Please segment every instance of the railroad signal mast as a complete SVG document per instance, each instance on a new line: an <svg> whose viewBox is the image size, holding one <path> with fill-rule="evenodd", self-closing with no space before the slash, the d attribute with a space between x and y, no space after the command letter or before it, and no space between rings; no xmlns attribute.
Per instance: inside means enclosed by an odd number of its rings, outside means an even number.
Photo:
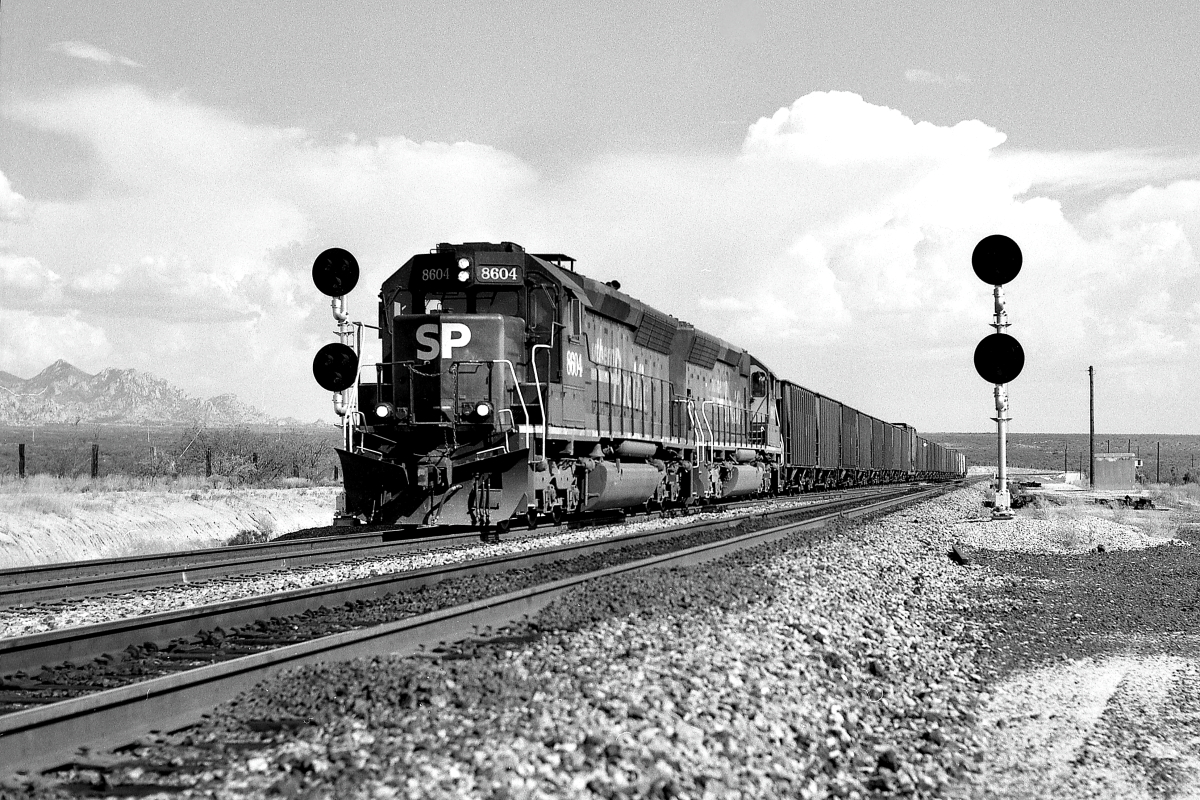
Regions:
<svg viewBox="0 0 1200 800"><path fill-rule="evenodd" d="M1024 353L1020 343L1005 332L1010 324L1007 317L1003 286L1015 278L1021 269L1022 253L1016 242L1007 236L998 234L984 237L976 246L972 254L972 266L976 275L994 288L994 317L991 325L996 331L979 342L974 353L974 363L977 373L986 380L994 384L994 396L997 416L992 418L997 424L997 449L998 467L993 519L1012 519L1011 496L1008 490L1006 460L1006 443L1007 423L1012 420L1008 415L1007 383L1015 379L1023 369Z"/></svg>
<svg viewBox="0 0 1200 800"><path fill-rule="evenodd" d="M318 290L331 298L331 310L337 325L338 342L325 345L316 354L313 364L314 377L320 386L333 393L334 410L341 418L345 448L351 451L354 419L357 412L358 391L351 391L357 387L359 374L359 360L362 349L362 323L350 322L345 296L356 286L359 276L359 266L353 255L342 248L331 248L324 251L315 259L312 270L312 278Z"/></svg>

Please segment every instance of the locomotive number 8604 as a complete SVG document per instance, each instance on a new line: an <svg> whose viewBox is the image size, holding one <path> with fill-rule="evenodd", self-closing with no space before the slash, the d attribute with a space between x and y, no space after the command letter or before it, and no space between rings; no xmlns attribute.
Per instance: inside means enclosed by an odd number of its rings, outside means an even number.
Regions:
<svg viewBox="0 0 1200 800"><path fill-rule="evenodd" d="M318 381L335 391L335 407L344 419L342 521L505 528L516 517L530 523L598 510L681 507L733 497L793 493L817 488L918 480L950 480L966 474L963 455L924 438L908 425L883 421L782 378L751 353L644 304L618 288L575 272L574 259L562 254L531 254L514 243L439 244L433 251L414 256L382 284L379 296L380 362L360 366L353 386L340 378L357 353L348 347L313 363ZM347 343L344 294L357 278L357 263L344 250L328 250L314 262L314 279L331 296Z"/></svg>

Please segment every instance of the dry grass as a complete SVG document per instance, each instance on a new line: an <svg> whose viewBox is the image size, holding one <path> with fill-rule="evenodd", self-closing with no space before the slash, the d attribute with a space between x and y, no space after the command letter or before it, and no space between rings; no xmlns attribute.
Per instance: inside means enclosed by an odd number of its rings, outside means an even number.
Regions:
<svg viewBox="0 0 1200 800"><path fill-rule="evenodd" d="M1154 484L1149 487L1150 497L1156 505L1191 511L1200 510L1200 484L1191 483L1177 485L1163 484Z"/></svg>
<svg viewBox="0 0 1200 800"><path fill-rule="evenodd" d="M73 517L75 509L75 498L69 495L61 494L25 494L16 498L9 510L15 513L26 515L45 514L52 514L66 518Z"/></svg>
<svg viewBox="0 0 1200 800"><path fill-rule="evenodd" d="M1150 537L1160 539L1177 538L1183 522L1178 511L1162 508L1168 504L1154 500L1159 509L1135 510L1120 504L1108 506L1095 504L1071 497L1050 499L1046 496L1040 496L1027 513L1034 518L1054 522L1064 546L1090 545L1090 536L1083 533L1086 528L1085 521L1090 518L1106 519L1112 523L1136 529ZM1178 490L1182 487L1163 487Z"/></svg>
<svg viewBox="0 0 1200 800"><path fill-rule="evenodd" d="M0 495L65 496L92 493L135 492L159 492L193 494L216 489L252 489L275 488L296 489L311 488L319 484L304 478L288 478L248 485L217 475L207 478L195 476L148 476L108 475L95 479L88 477L58 477L46 474L39 474L22 479L12 475L0 475Z"/></svg>

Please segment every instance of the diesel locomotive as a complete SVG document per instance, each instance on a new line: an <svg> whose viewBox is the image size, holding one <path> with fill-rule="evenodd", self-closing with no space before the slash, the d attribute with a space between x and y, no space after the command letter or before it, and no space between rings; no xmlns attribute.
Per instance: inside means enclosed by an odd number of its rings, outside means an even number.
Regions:
<svg viewBox="0 0 1200 800"><path fill-rule="evenodd" d="M529 253L515 243L444 244L412 258L381 284L377 326L349 320L345 296L357 282L358 264L349 252L336 248L320 253L313 265L314 282L331 300L341 341L322 348L314 362L314 377L334 395L335 409L343 419L344 443L338 450L344 483L338 521L461 526L505 530L515 518L529 523L600 510L678 508L727 498L794 493L819 488L962 477L966 467L963 455L924 439L911 426L887 423L779 377L751 353L622 293L618 281L600 282L577 272L573 258L561 253ZM360 365L363 329L376 329L383 347L379 364Z"/></svg>

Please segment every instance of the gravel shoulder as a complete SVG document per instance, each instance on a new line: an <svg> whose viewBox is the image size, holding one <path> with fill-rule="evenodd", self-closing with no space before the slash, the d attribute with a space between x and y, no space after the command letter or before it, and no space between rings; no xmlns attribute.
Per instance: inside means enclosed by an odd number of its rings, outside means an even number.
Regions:
<svg viewBox="0 0 1200 800"><path fill-rule="evenodd" d="M1200 753L1196 610L1200 600L1200 560L1194 547L1113 530L1103 552L1080 552L1073 542L1022 534L1022 519L993 530L984 517L981 489L965 489L868 523L762 547L697 567L617 578L583 587L524 625L410 659L383 657L297 669L222 707L197 728L146 743L122 760L23 783L34 795L66 796L90 786L165 785L185 797L678 797L1195 797ZM970 562L962 566L946 556L955 543ZM980 534L966 543L964 527Z"/></svg>

